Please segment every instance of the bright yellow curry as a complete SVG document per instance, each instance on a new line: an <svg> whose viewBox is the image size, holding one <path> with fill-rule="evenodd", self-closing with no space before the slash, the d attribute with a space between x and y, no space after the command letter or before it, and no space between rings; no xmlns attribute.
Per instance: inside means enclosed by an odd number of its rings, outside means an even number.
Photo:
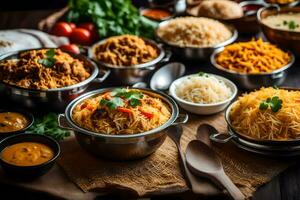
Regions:
<svg viewBox="0 0 300 200"><path fill-rule="evenodd" d="M22 129L28 126L29 122L27 118L23 115L19 113L15 112L3 112L1 113L0 114L0 133L17 131Z"/></svg>
<svg viewBox="0 0 300 200"><path fill-rule="evenodd" d="M38 165L44 163L48 161L54 157L54 153L52 149L44 144L32 142L24 142L20 143L14 144L5 148L1 153L1 159L6 162L13 165L20 166L33 166Z"/></svg>

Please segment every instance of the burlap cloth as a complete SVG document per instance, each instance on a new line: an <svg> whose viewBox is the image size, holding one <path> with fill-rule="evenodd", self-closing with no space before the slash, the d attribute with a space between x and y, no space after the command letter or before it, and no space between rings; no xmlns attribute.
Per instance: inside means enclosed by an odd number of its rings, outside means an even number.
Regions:
<svg viewBox="0 0 300 200"><path fill-rule="evenodd" d="M184 179L180 171L177 150L171 139L167 138L163 145L153 154L145 159L127 162L115 162L103 160L94 157L85 152L77 143L74 138L62 144L62 154L60 158L59 163L70 179L84 191L99 190L128 190L135 193L140 196L176 192L181 192L189 190ZM229 143L224 144L212 144L213 148L217 152L221 159L226 173L247 197L251 197L253 193L258 187L267 182L291 164L290 162L258 156L240 149ZM196 131L198 127L201 123L208 123L216 127L220 132L226 132L226 124L224 118L224 113L207 117L191 116L189 122L184 127L184 133L182 139L182 146L184 150L190 140L195 139ZM203 189L203 196L207 191L211 196L212 191L217 194L218 190ZM208 183L202 187L210 187L210 183ZM201 181L209 182L202 179Z"/></svg>

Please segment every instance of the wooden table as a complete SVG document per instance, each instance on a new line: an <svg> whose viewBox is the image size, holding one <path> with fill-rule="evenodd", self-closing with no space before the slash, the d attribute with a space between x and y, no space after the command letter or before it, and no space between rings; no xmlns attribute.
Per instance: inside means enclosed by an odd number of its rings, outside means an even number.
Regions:
<svg viewBox="0 0 300 200"><path fill-rule="evenodd" d="M278 176L274 178L271 182L262 187L258 189L253 198L253 199L258 200L270 199L275 200L285 200L300 199L300 163L296 164L296 165L289 168ZM17 186L13 184L4 181L0 177L0 191L1 199L6 196L8 196L12 199L20 198L25 199L51 199L56 198L60 199L59 195L53 196L48 193L50 187L56 188L55 187L57 183L49 181L50 182L44 189L37 191L29 187L26 187L26 183ZM187 68L187 74L194 73L201 71L214 73L219 74L208 62L194 61L196 62L188 61L183 61ZM283 86L300 87L300 62L296 62L292 67L289 72L288 76ZM150 199L174 199L176 196L176 199L190 199L190 196L186 194L180 195L175 195L159 196L153 197ZM105 81L102 87L110 85L116 85L112 76L109 80ZM95 194L82 194L78 193L79 196L84 199L92 197ZM59 168L55 167L50 173L53 173L54 169L55 175L60 172L62 177L64 176ZM76 199L76 193L66 195L71 199ZM101 196L96 199L111 199L112 196ZM76 186L70 182L68 187L72 188L76 190ZM112 197L118 197L118 194L112 194L115 196ZM22 24L23 28L27 26ZM181 59L177 59L177 61L182 61ZM51 179L51 174L50 174L49 179ZM3 102L3 98L0 101ZM50 11L46 11L47 13ZM44 14L41 16L45 16Z"/></svg>

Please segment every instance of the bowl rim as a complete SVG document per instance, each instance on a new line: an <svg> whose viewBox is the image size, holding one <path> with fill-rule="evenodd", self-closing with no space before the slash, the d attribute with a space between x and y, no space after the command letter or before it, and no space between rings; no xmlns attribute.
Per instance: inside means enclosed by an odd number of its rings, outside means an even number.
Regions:
<svg viewBox="0 0 300 200"><path fill-rule="evenodd" d="M225 50L225 47L222 47L215 50L210 57L211 64L217 69L222 71L225 72L236 75L247 76L257 76L272 75L283 71L289 68L293 65L295 61L295 57L293 53L289 50L286 50L284 49L285 52L289 53L289 54L291 57L291 59L289 63L283 66L282 67L270 72L254 73L243 73L237 72L230 70L226 69L220 65L216 63L216 56L220 53ZM281 47L280 49L283 50ZM269 43L271 44L270 41Z"/></svg>
<svg viewBox="0 0 300 200"><path fill-rule="evenodd" d="M94 44L90 47L88 49L88 57L90 58L100 65L106 67L106 68L122 70L127 70L142 69L147 68L154 65L162 61L166 54L165 50L162 47L162 46L157 43L153 40L146 38L138 36L136 36L142 39L146 42L150 44L159 50L159 55L155 58L152 60L151 60L148 62L140 64L128 66L122 66L114 65L97 60L95 57L94 49L98 46L104 43L109 39L117 36L113 36L106 38L99 41ZM136 35L133 35L128 34L126 35L134 36ZM119 36L123 36L125 35L121 35Z"/></svg>
<svg viewBox="0 0 300 200"><path fill-rule="evenodd" d="M175 101L169 96L161 92L146 88L128 88L131 89L141 90L143 91L149 94L149 93L153 93L159 96L166 103L167 103L170 108L172 112L170 118L163 124L162 125L150 130L145 132L132 134L128 135L113 135L100 133L85 129L81 127L74 122L72 118L72 112L76 105L80 102L90 97L103 93L110 91L117 88L123 88L121 87L110 87L108 88L104 88L91 91L80 96L75 99L71 102L69 104L66 108L65 111L65 116L69 124L74 130L87 135L92 136L109 139L128 139L144 137L145 136L154 134L167 128L175 122L179 115L179 109Z"/></svg>
<svg viewBox="0 0 300 200"><path fill-rule="evenodd" d="M232 91L232 87L233 89L231 96L229 98L219 102L213 103L204 104L202 103L195 103L184 100L177 96L176 91L176 84L181 84L179 83L193 76L197 76L197 74L192 74L184 76L173 81L170 87L169 91L172 97L176 99L175 100L183 104L191 106L204 107L212 107L217 106L224 105L228 103L234 99L236 97L238 90L237 86L231 81L230 80L226 78L215 74L207 73L205 73L211 76L213 76L219 80L222 80L228 88L229 87Z"/></svg>
<svg viewBox="0 0 300 200"><path fill-rule="evenodd" d="M0 132L0 136L2 134L10 134L12 135L21 133L27 131L33 124L35 120L35 119L32 113L29 112L23 109L16 108L8 109L4 108L0 108L0 113L11 112L13 112L21 114L29 121L28 125L23 128L19 130L7 132Z"/></svg>
<svg viewBox="0 0 300 200"><path fill-rule="evenodd" d="M65 87L49 89L45 90L37 89L31 89L18 86L7 83L0 81L0 84L2 84L8 87L15 88L23 91L34 92L38 92L36 93L43 92L54 92L70 90L86 85L92 81L98 76L99 70L96 64L90 59L88 57L81 54L76 54L64 51L60 49L62 51L65 53L67 53L71 56L76 59L83 60L89 63L93 68L91 74L88 78L83 81L76 84ZM16 51L8 52L0 56L0 62L6 60L12 60L6 58L14 56L18 57L20 53L28 51L37 50L59 49L60 48L33 48L31 49L22 50Z"/></svg>
<svg viewBox="0 0 300 200"><path fill-rule="evenodd" d="M286 9L293 9L298 7L280 7L279 5L275 4L267 4L266 6L261 8L257 11L257 15L256 16L257 20L260 25L268 28L274 31L280 32L283 33L293 33L300 34L300 32L293 31L289 30L285 30L273 28L266 24L262 22L262 19L265 19L261 17L262 12L266 11L270 11L272 8L277 10L276 14L279 14ZM295 1L298 3L300 2L300 0ZM294 11L290 11L288 12L292 12Z"/></svg>
<svg viewBox="0 0 300 200"><path fill-rule="evenodd" d="M237 101L232 102L227 108L225 112L225 120L228 126L232 131L232 134L237 137L253 143L262 144L278 145L279 144L289 144L296 143L300 142L300 138L298 139L280 140L273 140L259 139L253 138L249 136L242 134L235 130L235 129L231 123L230 117L230 113L232 109L232 107L240 100L235 100ZM279 87L279 89L293 90L300 91L300 88L283 87ZM252 92L254 91L253 89Z"/></svg>
<svg viewBox="0 0 300 200"><path fill-rule="evenodd" d="M4 148L0 149L0 153L1 155L2 151L10 145L5 145L5 142L7 142L11 140L14 141L15 138L22 137L37 137L45 139L49 141L55 145L56 150L54 150L46 144L45 145L52 149L54 151L55 155L49 160L43 163L37 165L27 166L22 166L14 165L3 160L1 156L0 157L0 161L5 163L7 165L14 168L25 169L39 168L55 162L56 160L60 155L61 151L59 143L57 141L50 137L49 136L31 133L24 133L26 134L22 134L14 135L10 136L0 141L0 145L3 145L3 147ZM15 142L17 143L12 143L14 144L21 143L19 142ZM41 143L45 144L43 142L39 142L37 143ZM34 142L34 141L35 140L31 141Z"/></svg>
<svg viewBox="0 0 300 200"><path fill-rule="evenodd" d="M160 22L171 19L175 17L175 14L173 10L171 9L173 8L170 8L162 6L156 6L152 7L148 6L149 7L143 7L139 8L139 12L142 16L148 19L156 22ZM154 10L152 9L156 10L155 9L167 11L170 13L170 16L167 17L160 20L153 19L145 16L143 14L144 11L145 13L145 10Z"/></svg>
<svg viewBox="0 0 300 200"><path fill-rule="evenodd" d="M212 20L217 21L220 23L224 25L231 31L232 35L231 37L226 40L222 42L212 46L202 47L196 47L188 46L184 47L173 44L166 41L162 38L159 36L158 31L161 27L166 25L171 21L177 18L173 18L173 19L166 20L159 23L154 32L155 32L155 37L160 41L168 46L180 49L202 49L216 49L225 46L234 42L238 37L238 33L237 29L233 26L225 23L219 20L214 19ZM202 18L204 18L211 19L206 17L201 17ZM193 17L196 18L200 18L198 17Z"/></svg>

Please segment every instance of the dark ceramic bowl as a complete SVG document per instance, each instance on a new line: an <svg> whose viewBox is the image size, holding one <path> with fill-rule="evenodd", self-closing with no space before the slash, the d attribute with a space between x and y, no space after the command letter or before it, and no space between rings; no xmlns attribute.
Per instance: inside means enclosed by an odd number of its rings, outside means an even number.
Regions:
<svg viewBox="0 0 300 200"><path fill-rule="evenodd" d="M4 132L0 132L0 140L10 136L19 134L23 133L27 130L33 125L34 121L34 116L30 113L24 110L20 109L0 109L0 113L7 112L12 112L19 113L25 116L26 118L29 122L29 124L25 127L24 128L17 131Z"/></svg>
<svg viewBox="0 0 300 200"><path fill-rule="evenodd" d="M44 163L38 165L30 166L18 166L10 164L2 160L1 155L0 158L0 163L2 167L6 174L16 178L18 179L27 180L31 180L40 176L48 172L53 166L57 158L59 157L60 153L60 147L58 143L58 142L51 138L43 135L33 134L18 134L20 135L15 135L7 138L1 141L0 144L0 152L1 152L7 147L14 144L24 142L34 142L41 143L51 148L54 152L54 157L48 161Z"/></svg>

